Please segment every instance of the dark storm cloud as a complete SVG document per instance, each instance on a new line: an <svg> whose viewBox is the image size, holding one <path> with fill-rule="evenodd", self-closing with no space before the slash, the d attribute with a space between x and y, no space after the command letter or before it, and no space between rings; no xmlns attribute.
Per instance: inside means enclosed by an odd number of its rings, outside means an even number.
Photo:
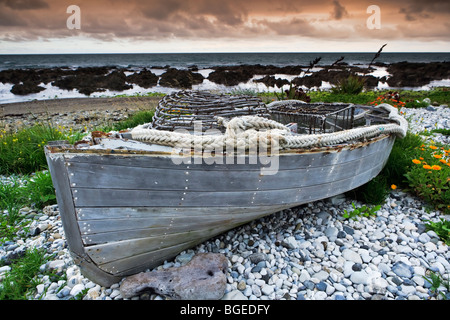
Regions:
<svg viewBox="0 0 450 320"><path fill-rule="evenodd" d="M45 9L49 8L49 6L47 2L43 0L2 0L0 3L3 3L8 7L12 9L19 10L28 10Z"/></svg>
<svg viewBox="0 0 450 320"><path fill-rule="evenodd" d="M410 21L414 21L420 19L424 19L431 18L437 14L450 14L450 1L446 0L429 0L425 1L419 0L409 1L403 3L398 12L404 15L405 20Z"/></svg>
<svg viewBox="0 0 450 320"><path fill-rule="evenodd" d="M348 12L347 11L343 5L338 2L340 1L335 0L333 1L333 5L332 18L333 18L337 20L341 20L343 17L348 16Z"/></svg>

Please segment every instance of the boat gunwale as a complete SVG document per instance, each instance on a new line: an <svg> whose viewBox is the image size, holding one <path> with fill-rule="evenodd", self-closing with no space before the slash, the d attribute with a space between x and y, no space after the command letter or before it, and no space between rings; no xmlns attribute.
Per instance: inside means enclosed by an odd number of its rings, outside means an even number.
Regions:
<svg viewBox="0 0 450 320"><path fill-rule="evenodd" d="M46 145L45 147L49 155L56 154L76 155L77 154L112 156L167 156L171 157L175 156L184 158L188 157L199 156L203 158L208 158L220 156L221 155L213 155L205 156L205 153L199 153L194 150L189 154L185 153L176 153L165 151L132 150L116 149L77 149L66 141L59 141L61 144L54 143L51 145ZM388 138L393 134L387 134L383 133L375 137L362 141L358 141L351 143L346 143L335 145L316 147L300 148L282 149L278 150L278 153L270 154L270 156L318 153L324 153L339 152L345 150L350 150L367 146L378 141ZM233 154L234 157L242 155L240 154ZM249 155L248 151L246 151L245 156ZM227 156L226 154L222 154L223 158Z"/></svg>

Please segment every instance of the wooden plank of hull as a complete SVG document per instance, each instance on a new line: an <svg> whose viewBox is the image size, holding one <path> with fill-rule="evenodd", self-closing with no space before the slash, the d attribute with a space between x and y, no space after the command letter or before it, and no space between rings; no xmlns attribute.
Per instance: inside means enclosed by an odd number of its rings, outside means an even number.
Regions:
<svg viewBox="0 0 450 320"><path fill-rule="evenodd" d="M197 192L188 190L184 191L161 191L105 189L94 189L82 188L74 190L75 200L75 204L78 208L87 207L100 207L104 206L121 207L127 207L138 206L142 207L151 206L164 206L194 207L200 204L207 207L220 207L227 206L236 207L242 205L247 205L251 206L255 204L264 206L269 205L285 205L289 204L294 205L332 196L349 190L354 188L348 186L360 185L360 182L367 181L374 177L369 171L356 176L361 180L354 182L354 177L337 181L297 188L269 190L239 191L216 192L212 191ZM381 170L382 164L375 167L378 173Z"/></svg>
<svg viewBox="0 0 450 320"><path fill-rule="evenodd" d="M116 242L110 244L98 245L86 247L86 251L94 262L103 270L114 274L123 272L132 267L131 260L134 263L144 257L152 256L151 252L171 252L172 248L176 247L185 243L200 243L204 241L203 239L208 239L245 223L245 221L226 224L210 228L189 230L184 232L172 234L160 237L153 237ZM140 264L147 263L144 259ZM263 213L258 216L264 216ZM160 257L165 258L162 254Z"/></svg>
<svg viewBox="0 0 450 320"><path fill-rule="evenodd" d="M211 235L207 234L208 235L189 242L183 242L176 245L158 250L150 250L142 254L124 258L107 263L102 264L98 266L99 270L112 274L117 277L121 277L134 274L144 270L156 267L165 261L173 258L181 252L197 245L211 238ZM219 234L224 231L218 231Z"/></svg>
<svg viewBox="0 0 450 320"><path fill-rule="evenodd" d="M206 171L198 170L194 167L187 169L181 166L173 170L154 168L147 168L127 167L112 165L104 165L85 163L71 163L69 169L71 185L79 189L94 186L99 189L135 189L180 191L187 187L191 191L203 191L212 190L216 191L247 190L264 190L279 189L281 184L284 188L304 187L313 184L321 184L326 183L331 179L337 180L346 178L366 167L371 167L377 164L379 152L350 161L344 162L339 165L324 165L320 167L293 169L280 168L276 175L269 176L261 175L259 171L242 172L241 170L216 170Z"/></svg>
<svg viewBox="0 0 450 320"><path fill-rule="evenodd" d="M88 207L76 209L79 222L84 221L118 219L136 219L157 217L170 219L170 218L179 216L180 214L179 210L181 210L182 214L188 216L194 216L217 215L221 216L229 214L234 215L239 214L243 215L265 209L269 211L281 210L279 205L272 206L258 207L259 206L222 207L214 208L214 212L211 212L210 208L202 207L204 206L179 208L177 207L115 207ZM289 207L285 206L284 209Z"/></svg>
<svg viewBox="0 0 450 320"><path fill-rule="evenodd" d="M139 218L133 217L129 218L85 220L78 221L83 243L87 246L111 242L149 237L162 237L174 233L179 233L188 230L203 229L226 225L241 224L273 212L279 211L285 208L280 206L258 207L249 208L237 208L233 209L234 213L227 210L205 210L205 208L197 208L198 211L192 214L185 210L175 211L176 208L170 208L173 213L165 216L149 214L145 217Z"/></svg>
<svg viewBox="0 0 450 320"><path fill-rule="evenodd" d="M127 167L152 168L179 170L182 165L189 166L189 168L204 171L216 170L223 171L229 170L252 171L260 171L260 167L267 167L270 165L261 163L260 158L256 157L256 166L254 162L250 163L248 156L224 157L220 155L207 157L191 156L180 157L176 155L160 155L152 153L146 154L128 154L116 155L113 153L98 154L80 153L73 154L69 153L64 155L69 163L73 163L77 162L95 164L115 165ZM357 147L351 146L346 146L330 148L323 148L316 151L291 151L281 152L279 158L280 167L287 170L292 169L320 167L327 165L333 165L358 159L367 155L385 151L395 138L390 136L382 136L370 142L361 144Z"/></svg>

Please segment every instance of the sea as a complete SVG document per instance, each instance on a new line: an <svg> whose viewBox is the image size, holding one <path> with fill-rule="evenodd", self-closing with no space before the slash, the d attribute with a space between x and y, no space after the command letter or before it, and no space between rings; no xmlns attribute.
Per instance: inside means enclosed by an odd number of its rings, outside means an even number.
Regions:
<svg viewBox="0 0 450 320"><path fill-rule="evenodd" d="M41 54L19 55L0 55L0 71L10 69L36 69L60 67L76 68L81 67L91 67L110 66L129 69L128 74L147 68L157 75L162 74L167 66L179 69L184 69L194 66L198 68L198 72L207 77L214 66L227 66L247 64L252 65L256 64L277 66L300 65L308 66L315 58L321 58L316 66L318 69L322 65L329 65L342 57L344 62L350 65L367 66L375 56L375 53L319 52L313 53L177 53L119 54ZM11 93L12 84L0 83L0 103L5 103L35 100L62 98L86 97L75 91L62 90L49 84L42 84L46 89L40 93L23 96L18 96ZM382 52L374 61L389 64L403 61L414 62L435 62L450 61L450 52L416 53L400 53ZM262 84L253 82L254 78L247 83L230 88L215 84L206 79L203 83L192 89L228 91L232 90L265 91L279 91L281 88L269 88ZM157 86L147 89L134 85L132 89L122 92L116 92L106 91L92 94L91 97L102 97L126 94L126 95L141 94L152 92L170 93L176 89ZM425 90L435 86L450 86L450 79L444 79L414 90ZM389 76L384 67L376 67L373 75L381 77L385 75ZM330 89L330 84L324 83L321 87L316 89ZM275 76L291 80L294 76L284 75ZM386 84L380 83L379 89L386 89Z"/></svg>

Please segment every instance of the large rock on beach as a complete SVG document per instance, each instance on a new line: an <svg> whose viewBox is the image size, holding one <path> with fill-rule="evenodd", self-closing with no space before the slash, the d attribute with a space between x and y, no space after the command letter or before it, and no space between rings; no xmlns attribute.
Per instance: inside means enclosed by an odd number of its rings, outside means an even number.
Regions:
<svg viewBox="0 0 450 320"><path fill-rule="evenodd" d="M387 81L388 85L392 87L414 87L426 85L435 80L450 79L450 62L440 62L418 63L412 63L405 61L391 64L387 67L387 71L392 75Z"/></svg>
<svg viewBox="0 0 450 320"><path fill-rule="evenodd" d="M126 84L126 76L123 70L115 70L107 74L108 69L103 69L91 68L79 68L76 73L63 77L53 82L51 84L62 89L70 90L77 89L80 93L88 95L92 94L94 92L101 92L108 89L114 91L123 91L132 88L132 85Z"/></svg>
<svg viewBox="0 0 450 320"><path fill-rule="evenodd" d="M148 291L168 297L175 300L215 300L220 299L224 296L226 288L226 277L225 273L228 266L228 261L224 254L208 253L199 253L192 258L190 262L183 266L148 272L140 273L127 278L120 284L120 291L123 298L129 298Z"/></svg>
<svg viewBox="0 0 450 320"><path fill-rule="evenodd" d="M146 69L145 69L141 71L127 76L127 82L136 84L144 88L150 88L157 85L159 79L160 78L150 71Z"/></svg>
<svg viewBox="0 0 450 320"><path fill-rule="evenodd" d="M254 80L254 82L260 82L265 84L266 86L271 87L275 87L275 86L279 88L283 87L283 85L288 85L289 83L290 82L286 79L276 78L275 77L270 75L267 75L263 77L264 78Z"/></svg>
<svg viewBox="0 0 450 320"><path fill-rule="evenodd" d="M254 73L247 68L243 66L240 68L229 68L225 67L219 68L209 74L208 79L209 80L215 83L220 84L227 86L234 86L240 83L244 83L249 81L253 77Z"/></svg>
<svg viewBox="0 0 450 320"><path fill-rule="evenodd" d="M193 72L189 70L180 70L173 68L168 68L166 72L161 75L160 81L159 85L174 88L187 89L191 89L193 85L200 84L202 83L204 78L201 74Z"/></svg>
<svg viewBox="0 0 450 320"><path fill-rule="evenodd" d="M12 87L11 92L16 95L26 95L39 92L45 90L45 88L41 86L39 86L36 82L26 81L21 84L16 84Z"/></svg>

